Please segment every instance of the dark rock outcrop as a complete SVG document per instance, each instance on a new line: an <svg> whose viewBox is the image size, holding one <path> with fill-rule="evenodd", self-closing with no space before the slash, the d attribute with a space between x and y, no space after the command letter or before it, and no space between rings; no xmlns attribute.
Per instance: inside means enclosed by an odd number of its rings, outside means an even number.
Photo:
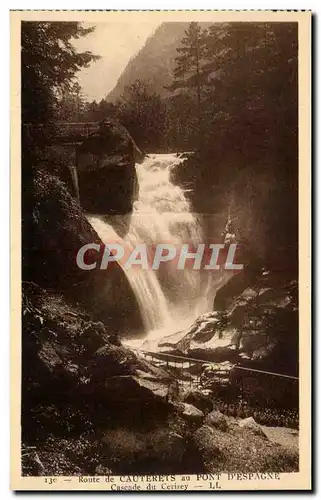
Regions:
<svg viewBox="0 0 321 500"><path fill-rule="evenodd" d="M54 289L65 294L73 300L81 303L85 310L97 320L108 321L111 327L118 331L126 332L129 328L138 329L142 326L139 309L134 295L123 270L116 263L104 271L99 268L99 257L102 255L95 251L89 258L88 263L98 261L96 269L92 270L83 270L77 265L76 258L78 252L84 244L97 243L103 251L103 243L88 221L77 202L71 195L62 181L44 169L34 169L32 185L27 186L25 196L29 199L23 214L23 280L34 282L45 288Z"/></svg>
<svg viewBox="0 0 321 500"><path fill-rule="evenodd" d="M124 126L119 123L105 120L101 125L97 133L87 138L77 149L77 161L78 179L81 205L85 211L96 214L125 214L132 211L132 205L138 195L138 184L135 167L135 161L141 159L143 155Z"/></svg>

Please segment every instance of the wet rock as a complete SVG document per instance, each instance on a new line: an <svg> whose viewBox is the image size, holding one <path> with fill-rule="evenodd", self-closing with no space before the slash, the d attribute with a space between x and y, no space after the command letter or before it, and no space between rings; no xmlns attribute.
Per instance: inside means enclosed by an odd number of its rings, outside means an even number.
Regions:
<svg viewBox="0 0 321 500"><path fill-rule="evenodd" d="M153 350L153 352L162 352L166 353L184 355L204 360L210 360L219 362L231 359L235 350L235 346L233 341L235 330L232 331L226 327L227 323L227 317L224 313L215 311L201 315L187 330L178 332L168 336L158 341L151 341L144 343L143 348L147 350Z"/></svg>
<svg viewBox="0 0 321 500"><path fill-rule="evenodd" d="M22 410L23 438L27 444L39 442L40 458L47 472L64 473L74 470L89 474L98 473L95 468L101 464L110 471L135 470L135 459L139 470L165 471L179 473L189 460L185 441L180 435L168 429L168 420L177 418L174 402L178 394L177 381L164 370L136 357L134 353L117 343L113 344L104 324L91 322L86 315L59 296L52 295L37 287L38 293L31 294L28 284L28 294L24 293L23 308ZM133 440L134 451L132 456L130 443L126 443L123 461L112 443L109 448L114 455L101 458L99 448L95 448L95 441L103 429L109 429L114 444L116 428L126 429L124 438ZM80 436L85 436L89 451L86 460L79 462ZM44 474L34 458L24 465L24 470ZM94 346L100 345L102 340L105 344L92 353ZM70 448L71 436L74 436L74 447ZM89 450L95 450L95 456ZM88 462L88 456L94 458Z"/></svg>
<svg viewBox="0 0 321 500"><path fill-rule="evenodd" d="M202 387L208 389L216 395L218 391L222 388L227 388L230 384L230 376L234 366L233 364L227 361L218 364L212 365L214 364L203 365L202 374L201 379Z"/></svg>
<svg viewBox="0 0 321 500"><path fill-rule="evenodd" d="M155 341L151 340L147 340L143 343L142 348L146 350L150 350L154 352L161 352L172 353L176 350L179 343L186 335L186 330L180 331L170 335L168 335L160 339Z"/></svg>
<svg viewBox="0 0 321 500"><path fill-rule="evenodd" d="M98 465L95 470L95 474L103 476L110 475L114 473L107 467L103 465Z"/></svg>

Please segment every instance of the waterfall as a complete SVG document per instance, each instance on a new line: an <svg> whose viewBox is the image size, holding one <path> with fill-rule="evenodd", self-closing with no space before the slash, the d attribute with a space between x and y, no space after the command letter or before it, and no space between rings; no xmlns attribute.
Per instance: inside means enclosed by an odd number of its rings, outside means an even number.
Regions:
<svg viewBox="0 0 321 500"><path fill-rule="evenodd" d="M202 231L201 226L196 215L192 213L189 203L182 189L171 182L171 170L184 160L176 154L156 154L147 156L141 164L137 164L136 168L139 185L139 194L138 199L134 204L133 212L130 219L129 229L123 240L119 235L121 226L128 224L128 216L115 216L108 218L101 216L90 216L89 220L104 244L117 242L127 245L130 249L140 243L144 243L151 248L159 243L170 243L179 247L184 243L196 245L202 241ZM138 302L143 319L146 335L150 338L171 333L189 325L199 314L205 312L207 305L205 300L206 294L202 291L201 272L188 268L181 271L169 266L164 271L146 270L134 268L124 269Z"/></svg>

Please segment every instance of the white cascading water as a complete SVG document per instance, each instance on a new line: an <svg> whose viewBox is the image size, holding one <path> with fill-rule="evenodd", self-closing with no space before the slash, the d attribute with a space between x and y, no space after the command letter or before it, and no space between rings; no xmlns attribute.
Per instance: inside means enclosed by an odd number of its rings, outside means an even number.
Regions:
<svg viewBox="0 0 321 500"><path fill-rule="evenodd" d="M89 220L105 245L117 242L132 248L141 243L151 247L161 243L170 243L179 247L184 243L189 243L195 245L202 241L202 229L197 217L191 211L190 206L181 188L171 182L171 170L184 160L176 154L156 154L147 156L141 164L137 164L136 168L139 185L139 194L138 199L135 203L129 229L124 239L119 236L114 228L126 224L125 216L114 216L110 219L111 223L107 223L105 216L89 216ZM165 278L161 279L159 271L132 268L124 270L139 304L146 336L138 342L155 339L178 331L190 325L198 315L207 310L206 293L202 288L201 277L200 273L192 269L177 270L170 267Z"/></svg>

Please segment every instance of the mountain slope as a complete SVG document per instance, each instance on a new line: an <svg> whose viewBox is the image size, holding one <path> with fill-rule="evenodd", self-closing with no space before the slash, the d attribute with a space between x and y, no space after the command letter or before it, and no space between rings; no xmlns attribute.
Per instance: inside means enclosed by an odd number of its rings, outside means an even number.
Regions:
<svg viewBox="0 0 321 500"><path fill-rule="evenodd" d="M143 48L129 62L117 82L116 85L106 98L109 102L114 102L121 97L126 86L130 85L138 79L142 80L150 84L156 92L162 96L168 95L168 91L163 87L172 84L174 66L177 53L176 49L180 46L180 41L184 35L185 30L188 28L189 23L175 22L161 24L156 30L155 33L148 38Z"/></svg>

